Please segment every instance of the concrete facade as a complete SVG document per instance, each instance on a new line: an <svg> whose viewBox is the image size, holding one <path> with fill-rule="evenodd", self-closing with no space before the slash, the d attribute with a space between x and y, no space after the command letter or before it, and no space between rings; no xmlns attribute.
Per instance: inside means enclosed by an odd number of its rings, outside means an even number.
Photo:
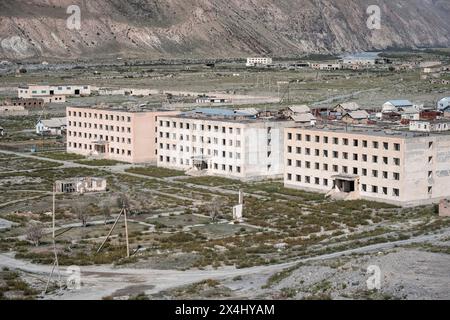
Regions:
<svg viewBox="0 0 450 320"><path fill-rule="evenodd" d="M118 108L97 106L95 107L69 107L66 109L67 119L67 151L96 158L116 160L131 163L149 163L156 161L157 153L157 117L165 115L173 115L179 113L175 111L167 111L151 109L130 109L119 107Z"/></svg>
<svg viewBox="0 0 450 320"><path fill-rule="evenodd" d="M81 194L89 192L97 192L106 191L107 187L107 181L105 178L91 177L82 177L78 178L75 178L63 180L59 180L55 181L55 192L60 193L81 193Z"/></svg>
<svg viewBox="0 0 450 320"><path fill-rule="evenodd" d="M263 66L272 64L273 62L272 58L266 57L257 57L253 58L247 58L246 66L248 67L257 66Z"/></svg>
<svg viewBox="0 0 450 320"><path fill-rule="evenodd" d="M410 122L410 131L427 132L438 132L449 131L450 129L450 120L416 120Z"/></svg>
<svg viewBox="0 0 450 320"><path fill-rule="evenodd" d="M413 206L434 203L450 195L450 140L448 135L434 135L409 132L395 132L351 127L349 128L289 128L285 130L285 173L284 182L286 187L325 193L331 196L339 194L345 199L364 199L385 202L402 206Z"/></svg>
<svg viewBox="0 0 450 320"><path fill-rule="evenodd" d="M87 85L26 85L24 86L19 86L17 90L19 98L38 98L43 99L45 103L63 103L66 101L66 97L77 96L87 96L91 95L91 87Z"/></svg>
<svg viewBox="0 0 450 320"><path fill-rule="evenodd" d="M189 171L193 173L228 177L245 180L251 180L282 177L284 168L283 161L284 128L293 125L294 121L274 121L258 119L241 119L200 117L194 114L159 118L158 133L159 149L158 166L168 168Z"/></svg>

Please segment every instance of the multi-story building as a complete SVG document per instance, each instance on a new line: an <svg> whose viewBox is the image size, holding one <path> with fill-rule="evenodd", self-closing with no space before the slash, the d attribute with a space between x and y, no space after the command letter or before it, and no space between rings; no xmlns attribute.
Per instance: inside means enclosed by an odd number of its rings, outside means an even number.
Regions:
<svg viewBox="0 0 450 320"><path fill-rule="evenodd" d="M66 97L75 96L87 96L91 95L91 87L87 85L28 85L18 86L18 98L38 98L43 99L45 103L62 103L66 101Z"/></svg>
<svg viewBox="0 0 450 320"><path fill-rule="evenodd" d="M450 196L450 140L447 134L427 134L404 131L398 132L354 127L340 128L325 127L323 128L289 128L285 130L285 171L284 182L286 187L326 193L344 199L364 199L385 202L403 206L413 206L437 202L441 199Z"/></svg>
<svg viewBox="0 0 450 320"><path fill-rule="evenodd" d="M93 107L68 107L66 111L67 119L67 151L91 157L115 160L132 163L138 163L155 162L157 155L157 117L165 115L173 115L179 112L150 109L101 106L95 106Z"/></svg>
<svg viewBox="0 0 450 320"><path fill-rule="evenodd" d="M253 58L247 58L246 66L248 67L259 66L264 66L272 64L273 62L272 58L266 57L257 57Z"/></svg>
<svg viewBox="0 0 450 320"><path fill-rule="evenodd" d="M249 113L237 110L215 109L199 109L185 113L175 116L159 117L158 132L159 151L157 165L163 167L188 171L199 174L214 175L246 180L282 177L283 173L283 154L284 128L294 125L294 121L282 121L274 119L263 119Z"/></svg>

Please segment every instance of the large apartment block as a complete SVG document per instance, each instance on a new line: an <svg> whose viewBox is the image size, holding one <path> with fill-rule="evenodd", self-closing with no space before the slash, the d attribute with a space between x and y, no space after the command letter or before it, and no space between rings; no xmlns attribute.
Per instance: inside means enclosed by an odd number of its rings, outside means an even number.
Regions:
<svg viewBox="0 0 450 320"><path fill-rule="evenodd" d="M441 199L450 196L450 140L448 135L387 131L352 127L340 128L326 127L322 128L289 128L285 130L285 171L284 182L286 187L321 192L343 199L364 199L385 202L403 206L413 206L437 202Z"/></svg>
<svg viewBox="0 0 450 320"><path fill-rule="evenodd" d="M157 152L157 118L162 115L175 114L178 112L151 109L99 106L92 107L69 107L66 109L67 121L67 151L96 158L109 159L132 163L137 163L156 162Z"/></svg>
<svg viewBox="0 0 450 320"><path fill-rule="evenodd" d="M161 167L190 171L194 174L214 175L247 180L282 177L283 173L283 151L284 127L292 126L295 122L287 121L280 121L272 119L261 119L254 115L232 110L218 109L199 109L171 117L159 117L158 132L159 151L157 164Z"/></svg>

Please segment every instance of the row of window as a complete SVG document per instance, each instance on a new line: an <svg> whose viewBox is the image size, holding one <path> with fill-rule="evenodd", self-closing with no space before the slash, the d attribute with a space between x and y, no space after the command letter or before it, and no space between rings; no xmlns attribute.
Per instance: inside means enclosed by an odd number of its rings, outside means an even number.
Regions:
<svg viewBox="0 0 450 320"><path fill-rule="evenodd" d="M326 144L331 143L335 145L340 145L349 146L351 142L352 147L357 147L361 146L365 148L369 148L369 143L367 140L353 139L343 138L322 136L316 135L313 137L309 134L303 134L297 133L299 134L295 134L295 140L298 141L303 141L310 142L314 140L315 143L322 143ZM396 151L400 151L401 147L399 143L392 143L386 142L372 141L370 144L371 147L375 149L379 149L380 145L384 150L390 150L391 148ZM294 134L289 132L287 135L287 140L293 140Z"/></svg>
<svg viewBox="0 0 450 320"><path fill-rule="evenodd" d="M241 142L240 140L224 139L220 139L215 137L213 138L209 137L199 136L198 142L218 145L220 140L221 145L226 146L226 145L230 146L241 147ZM193 143L197 142L197 136L195 135L191 135L193 136L187 135L179 134L179 140L182 141L192 141ZM177 136L175 132L171 134L168 132L162 133L164 132L160 132L159 136L162 138L172 139L173 140L177 140Z"/></svg>
<svg viewBox="0 0 450 320"><path fill-rule="evenodd" d="M68 111L68 116L76 117L83 118L81 117L87 118L91 118L103 120L117 121L126 122L124 121L131 122L131 116L118 115L98 113L75 111Z"/></svg>
<svg viewBox="0 0 450 320"><path fill-rule="evenodd" d="M97 139L101 140L114 142L114 141L118 143L123 143L132 144L132 139L130 138L109 136L105 135L100 135L88 133L84 132L83 134L82 132L68 131L68 136L71 137L75 137L88 139L92 139L96 140Z"/></svg>
<svg viewBox="0 0 450 320"><path fill-rule="evenodd" d="M302 163L306 169L311 169L323 171L331 171L336 173L340 173L357 175L368 176L369 173L367 168L361 168L353 167L351 171L350 171L348 166L341 166L341 172L338 165L331 165L327 163L322 164L315 162L313 167L311 161L305 161L295 160L295 167L302 168ZM381 175L378 170L370 170L371 177L377 178L381 177L384 179L390 179L398 181L400 180L400 173L396 172L392 172L391 174L387 171L381 171ZM294 161L288 158L287 163L287 167L294 167Z"/></svg>
<svg viewBox="0 0 450 320"><path fill-rule="evenodd" d="M213 162L212 167L214 170L218 170L231 172L235 172L240 173L241 171L241 167L239 166L228 165L222 164L214 163ZM159 159L161 163L165 162L170 164L177 165L177 161L175 157L170 158L172 157L167 156L165 157L161 155ZM191 162L190 159L186 159L180 158L179 161L179 165L190 165Z"/></svg>
<svg viewBox="0 0 450 320"><path fill-rule="evenodd" d="M72 122L73 121L68 121L68 126L70 127L91 128L108 131L124 132L131 133L131 127L117 126L110 125L106 125L94 123L95 124L83 122L78 122L78 126L76 121Z"/></svg>
<svg viewBox="0 0 450 320"><path fill-rule="evenodd" d="M323 186L327 187L332 185L332 180L324 178L314 177L308 176L294 175L288 172L287 177L287 181L293 181L294 177L296 182L301 182L307 184L313 184L317 186ZM369 186L366 184L361 184L361 190L359 191L365 192L369 192L377 194L389 195L389 189L386 187L381 187L373 185ZM400 196L400 190L396 188L391 188L391 196L398 197Z"/></svg>
<svg viewBox="0 0 450 320"><path fill-rule="evenodd" d="M227 158L240 160L241 158L241 153L237 152L230 152L215 150L207 149L207 154L208 156L212 156L219 157L220 153L222 158ZM180 145L178 151L188 153L192 150L192 154L195 154L204 155L204 148L200 148L192 147L192 149L188 146L184 146ZM166 150L177 151L177 145L173 144L171 144L173 145L160 143L159 146L160 150Z"/></svg>
<svg viewBox="0 0 450 320"><path fill-rule="evenodd" d="M302 149L302 147L295 147L295 154L303 154L307 156L312 156L328 158L330 157L336 159L340 159L367 162L369 161L369 155L365 154L360 155L356 153L351 154L351 155L347 152L331 151L331 153L327 150L314 149L306 148ZM371 155L370 159L372 163L377 163L381 162L386 165L392 164L400 167L400 158L391 158L391 163L389 163L389 158L385 156L381 157L377 155ZM287 152L292 154L294 150L292 146L287 146Z"/></svg>
<svg viewBox="0 0 450 320"><path fill-rule="evenodd" d="M202 124L198 125L195 123L191 124L191 123L176 122L176 121L159 120L159 127L176 128L192 130L196 130L221 133L227 133L231 134L235 133L238 135L242 134L241 133L241 128L237 128L229 127L214 125L206 125Z"/></svg>
<svg viewBox="0 0 450 320"><path fill-rule="evenodd" d="M68 146L69 148L89 150L92 151L93 149L92 145L90 143L89 145L87 144L78 143L74 142L75 143L69 142L68 141ZM122 155L131 157L133 155L132 154L131 150L127 150L118 148L109 148L109 152L112 154Z"/></svg>

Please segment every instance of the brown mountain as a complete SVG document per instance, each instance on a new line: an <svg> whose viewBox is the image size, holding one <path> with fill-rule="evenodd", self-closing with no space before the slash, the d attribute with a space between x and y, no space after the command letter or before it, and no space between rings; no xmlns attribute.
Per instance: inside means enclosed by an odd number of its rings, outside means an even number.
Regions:
<svg viewBox="0 0 450 320"><path fill-rule="evenodd" d="M297 55L304 53L355 51L393 47L413 47L450 46L450 1L446 0L94 0L0 0L0 57L11 59L48 58L72 59L77 58L109 58L122 56L155 58L166 57L240 57L252 54L267 54L277 56ZM366 8L374 3L381 8L381 30L369 30L366 25L367 17ZM65 24L69 14L65 13L70 4L77 4L81 9L81 30L69 30Z"/></svg>

